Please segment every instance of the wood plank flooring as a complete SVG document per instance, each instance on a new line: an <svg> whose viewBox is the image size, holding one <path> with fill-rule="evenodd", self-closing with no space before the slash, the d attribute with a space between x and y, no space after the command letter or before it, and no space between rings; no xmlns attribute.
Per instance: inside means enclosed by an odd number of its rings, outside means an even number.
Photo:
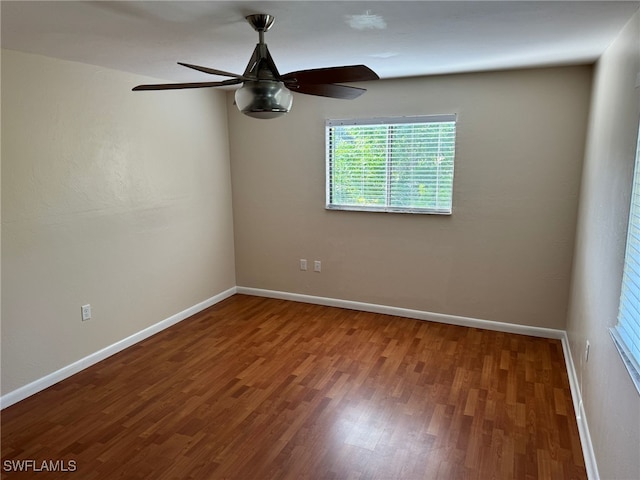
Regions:
<svg viewBox="0 0 640 480"><path fill-rule="evenodd" d="M278 300L236 295L2 412L2 478L177 479L586 479L586 474L560 341L551 340ZM39 469L47 460L73 468L74 472L15 472L16 461L31 459Z"/></svg>

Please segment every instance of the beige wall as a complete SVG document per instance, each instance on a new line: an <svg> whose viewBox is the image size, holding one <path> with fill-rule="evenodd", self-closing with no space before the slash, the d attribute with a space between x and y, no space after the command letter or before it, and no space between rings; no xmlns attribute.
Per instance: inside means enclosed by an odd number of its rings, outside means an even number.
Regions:
<svg viewBox="0 0 640 480"><path fill-rule="evenodd" d="M2 389L3 395L234 286L235 282L230 178L225 93L206 91L164 92L130 92L132 87L149 79L101 68L8 51L2 51ZM93 320L81 323L80 306L89 302L93 308Z"/></svg>
<svg viewBox="0 0 640 480"><path fill-rule="evenodd" d="M616 324L620 289L640 107L640 19L638 12L598 62L595 72L591 114L585 159L575 257L575 264L567 329L582 393L584 405L601 479L640 479L640 399L608 333L608 329ZM591 343L588 363L583 359L586 339Z"/></svg>
<svg viewBox="0 0 640 480"><path fill-rule="evenodd" d="M570 67L381 81L365 85L370 91L355 101L343 101L295 94L293 112L282 118L263 122L240 115L231 105L232 95L228 95L237 277L237 285L344 299L526 325L564 329L565 325L579 186L591 82L591 66ZM458 113L453 216L364 213L325 210L324 119L342 118L429 114ZM299 271L298 259L322 260L322 273Z"/></svg>

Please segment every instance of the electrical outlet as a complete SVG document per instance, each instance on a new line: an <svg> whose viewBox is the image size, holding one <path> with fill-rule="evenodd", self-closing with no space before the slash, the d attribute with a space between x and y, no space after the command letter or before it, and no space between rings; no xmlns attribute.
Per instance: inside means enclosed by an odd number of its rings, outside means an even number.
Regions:
<svg viewBox="0 0 640 480"><path fill-rule="evenodd" d="M82 321L86 321L91 319L91 308L90 304L86 304L88 305L84 305L81 307Z"/></svg>
<svg viewBox="0 0 640 480"><path fill-rule="evenodd" d="M585 347L585 363L588 362L590 349L590 343L587 339Z"/></svg>
<svg viewBox="0 0 640 480"><path fill-rule="evenodd" d="M319 260L315 260L314 263L314 272L321 272L321 261Z"/></svg>
<svg viewBox="0 0 640 480"><path fill-rule="evenodd" d="M305 259L301 259L299 260L300 270L302 271L306 271L307 269L307 260Z"/></svg>

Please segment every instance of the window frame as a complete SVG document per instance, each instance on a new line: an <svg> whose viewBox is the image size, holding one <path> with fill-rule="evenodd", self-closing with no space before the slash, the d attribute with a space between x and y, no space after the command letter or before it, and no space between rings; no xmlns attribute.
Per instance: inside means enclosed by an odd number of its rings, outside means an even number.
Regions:
<svg viewBox="0 0 640 480"><path fill-rule="evenodd" d="M640 240L637 232L640 230L640 128L639 126L635 161L626 239L624 260L617 322L615 326L609 329L610 334L626 368L629 373L639 395L640 393L640 299L633 290L637 291L640 285L635 284L633 276L640 274ZM633 335L639 338L632 339Z"/></svg>
<svg viewBox="0 0 640 480"><path fill-rule="evenodd" d="M389 213L421 214L449 216L453 214L453 193L456 157L458 117L457 113L445 114L391 117L382 117L347 119L329 119L325 121L325 209L330 210ZM330 128L344 126L385 126L415 124L426 124L428 123L453 123L454 127L451 190L450 204L448 209L442 209L423 207L403 207L387 205L382 206L362 205L353 205L333 203L332 198L332 164L330 138Z"/></svg>

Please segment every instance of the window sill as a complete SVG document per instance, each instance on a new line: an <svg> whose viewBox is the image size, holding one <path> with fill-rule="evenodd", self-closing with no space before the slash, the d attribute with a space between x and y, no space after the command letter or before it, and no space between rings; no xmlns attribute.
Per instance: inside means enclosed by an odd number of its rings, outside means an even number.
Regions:
<svg viewBox="0 0 640 480"><path fill-rule="evenodd" d="M433 215L452 216L452 210L441 210L417 208L405 208L383 207L361 206L326 205L324 209L329 210L349 211L366 212L389 213Z"/></svg>

